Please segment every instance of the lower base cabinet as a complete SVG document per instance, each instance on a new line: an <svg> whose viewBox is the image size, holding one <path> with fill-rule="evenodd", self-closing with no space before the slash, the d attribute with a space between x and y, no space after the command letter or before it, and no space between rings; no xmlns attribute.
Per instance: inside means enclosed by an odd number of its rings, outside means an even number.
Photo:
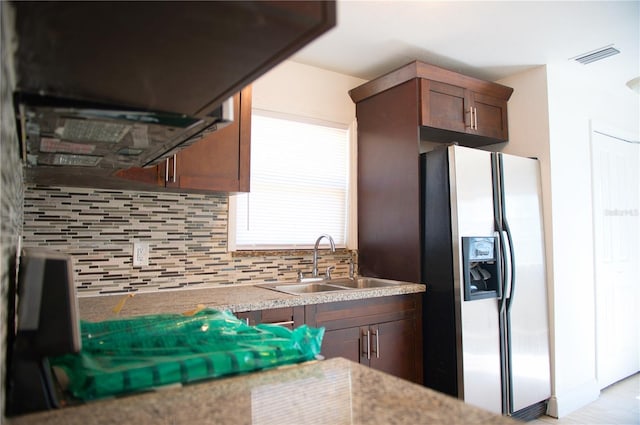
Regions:
<svg viewBox="0 0 640 425"><path fill-rule="evenodd" d="M305 322L310 326L326 328L321 353L325 358L342 357L407 380L418 383L423 383L422 349L422 327L421 294L404 295L312 305L305 306Z"/></svg>
<svg viewBox="0 0 640 425"><path fill-rule="evenodd" d="M325 332L320 353L326 358L342 357L350 360L419 384L423 384L422 293L373 298L261 310L235 313L236 317L246 321L250 325L266 323L282 325L291 329L304 324L313 327L325 327Z"/></svg>

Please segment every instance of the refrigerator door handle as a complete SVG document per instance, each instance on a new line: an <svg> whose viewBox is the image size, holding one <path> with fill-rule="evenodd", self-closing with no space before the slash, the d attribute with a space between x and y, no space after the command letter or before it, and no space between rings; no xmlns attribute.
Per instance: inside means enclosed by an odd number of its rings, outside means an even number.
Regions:
<svg viewBox="0 0 640 425"><path fill-rule="evenodd" d="M501 226L506 231L507 239L509 246L509 292L507 297L507 314L510 311L514 294L516 276L514 247L512 235L507 217L505 202L504 177L503 155L497 153L496 157L500 182L500 210Z"/></svg>
<svg viewBox="0 0 640 425"><path fill-rule="evenodd" d="M494 213L496 217L497 227L500 234L501 242L503 249L504 260L506 263L506 252L504 246L504 237L501 233L506 232L506 239L508 243L509 261L509 268L508 266L509 277L508 292L506 287L507 283L506 275L503 275L503 296L502 301L506 301L506 309L508 313L512 304L512 298L514 294L516 273L515 272L514 246L513 240L506 213L504 186L504 175L503 158L500 153L492 153L493 183L498 196L494 196ZM501 312L503 307L501 303ZM507 269L506 264L504 269Z"/></svg>
<svg viewBox="0 0 640 425"><path fill-rule="evenodd" d="M505 233L501 226L498 226L499 231L495 232L498 234L499 250L498 249L499 260L498 258L500 275L499 282L500 288L499 309L500 315L504 311L506 307L506 303L508 295L508 289L506 277L508 272L506 263L507 261L506 257L505 244Z"/></svg>
<svg viewBox="0 0 640 425"><path fill-rule="evenodd" d="M498 269L500 273L499 283L500 287L499 310L500 314L504 313L506 306L506 300L508 296L506 281L506 274L507 270L506 261L505 240L502 217L502 209L501 205L502 201L501 181L502 177L501 166L499 157L497 153L491 153L491 159L493 194L494 226L499 240L498 259L499 265Z"/></svg>
<svg viewBox="0 0 640 425"><path fill-rule="evenodd" d="M503 216L504 223L504 227L506 231L507 239L509 246L509 295L507 299L507 312L510 311L515 290L516 275L515 264L515 257L513 239L507 219Z"/></svg>

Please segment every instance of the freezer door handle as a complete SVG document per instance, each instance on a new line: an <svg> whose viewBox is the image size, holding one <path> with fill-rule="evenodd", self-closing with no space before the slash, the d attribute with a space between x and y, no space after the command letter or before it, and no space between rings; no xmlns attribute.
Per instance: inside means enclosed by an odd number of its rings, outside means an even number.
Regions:
<svg viewBox="0 0 640 425"><path fill-rule="evenodd" d="M507 312L510 310L512 298L514 294L515 282L516 277L513 239L506 214L504 187L504 179L503 158L500 153L491 153L492 167L492 174L494 189L494 213L496 228L499 234L502 258L501 269L503 273L502 281L503 285L503 295L500 304L501 313L505 307L505 302ZM508 261L508 268L506 257L505 238L508 245L509 258ZM507 285L507 268L509 277ZM506 238L503 236L506 232Z"/></svg>
<svg viewBox="0 0 640 425"><path fill-rule="evenodd" d="M512 241L511 237L509 233L506 229L502 231L503 250L502 254L503 258L505 272L503 276L505 295L505 299L511 298L512 294L512 284L513 268L514 264L512 260L513 248Z"/></svg>
<svg viewBox="0 0 640 425"><path fill-rule="evenodd" d="M508 296L506 281L507 265L506 267L505 235L503 226L502 215L503 210L501 205L503 196L501 189L502 182L501 161L498 153L491 153L492 182L494 192L493 197L494 223L499 242L498 257L498 269L500 273L500 277L499 281L500 289L499 311L501 315L506 310L506 300Z"/></svg>

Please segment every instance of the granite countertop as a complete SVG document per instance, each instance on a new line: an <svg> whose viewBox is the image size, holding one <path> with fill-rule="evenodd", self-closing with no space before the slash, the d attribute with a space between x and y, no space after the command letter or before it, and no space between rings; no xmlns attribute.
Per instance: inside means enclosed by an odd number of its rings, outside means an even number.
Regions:
<svg viewBox="0 0 640 425"><path fill-rule="evenodd" d="M113 399L99 400L83 405L7 419L8 425L66 424L90 425L107 424L120 425L130 423L138 425L153 424L310 424L411 424L441 423L446 424L517 424L514 420L494 414L466 404L454 398L341 358L321 360L276 369L193 384L184 387L174 386L166 389Z"/></svg>
<svg viewBox="0 0 640 425"><path fill-rule="evenodd" d="M345 290L297 295L292 295L252 285L231 285L222 287L168 291L148 293L84 297L79 298L80 319L91 321L100 321L116 317L113 310L120 302L124 301L124 305L119 314L120 317L136 316L146 314L175 313L181 313L194 310L200 305L217 309L238 312L297 306L358 299L424 292L426 287L422 284L406 283L391 287Z"/></svg>

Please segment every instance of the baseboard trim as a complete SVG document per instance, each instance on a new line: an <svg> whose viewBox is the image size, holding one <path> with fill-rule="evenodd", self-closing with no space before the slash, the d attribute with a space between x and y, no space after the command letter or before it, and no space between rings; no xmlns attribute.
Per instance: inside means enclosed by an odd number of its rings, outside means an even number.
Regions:
<svg viewBox="0 0 640 425"><path fill-rule="evenodd" d="M586 405L598 399L600 394L600 390L596 380L593 380L581 385L554 395L550 398L547 407L547 415L557 418L561 418Z"/></svg>

